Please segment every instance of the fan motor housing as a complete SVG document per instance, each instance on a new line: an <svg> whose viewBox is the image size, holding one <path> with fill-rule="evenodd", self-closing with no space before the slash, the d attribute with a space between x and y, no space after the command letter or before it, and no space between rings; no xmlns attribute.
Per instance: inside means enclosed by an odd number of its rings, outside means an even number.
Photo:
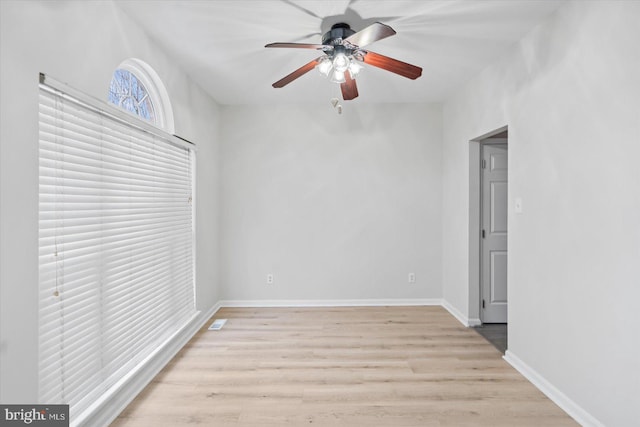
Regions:
<svg viewBox="0 0 640 427"><path fill-rule="evenodd" d="M341 41L356 33L351 29L349 25L345 23L335 23L328 32L323 35L322 40L322 45L333 45L340 44Z"/></svg>

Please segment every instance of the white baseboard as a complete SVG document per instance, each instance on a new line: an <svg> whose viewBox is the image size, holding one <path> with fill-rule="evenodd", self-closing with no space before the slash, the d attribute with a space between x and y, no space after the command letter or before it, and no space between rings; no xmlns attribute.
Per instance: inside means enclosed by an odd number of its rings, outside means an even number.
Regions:
<svg viewBox="0 0 640 427"><path fill-rule="evenodd" d="M476 326L481 324L479 319L470 319L447 301L443 299L441 304L443 308L444 308L466 327Z"/></svg>
<svg viewBox="0 0 640 427"><path fill-rule="evenodd" d="M473 327L482 325L482 321L478 318L468 318L468 325L469 327Z"/></svg>
<svg viewBox="0 0 640 427"><path fill-rule="evenodd" d="M362 306L435 306L442 305L442 299L354 299L352 300L223 300L219 303L221 307L339 307Z"/></svg>
<svg viewBox="0 0 640 427"><path fill-rule="evenodd" d="M153 379L186 344L208 321L220 307L219 302L204 313L200 312L180 331L161 348L140 365L140 368L124 381L118 389L86 411L70 424L74 426L108 426L127 406Z"/></svg>
<svg viewBox="0 0 640 427"><path fill-rule="evenodd" d="M218 301L207 313L206 319L204 319L204 323L207 323L208 320L215 315L218 310L223 307L221 301Z"/></svg>
<svg viewBox="0 0 640 427"><path fill-rule="evenodd" d="M518 371L530 382L575 420L584 427L604 427L604 424L590 414L579 405L568 397L536 371L511 352L507 350L502 358Z"/></svg>

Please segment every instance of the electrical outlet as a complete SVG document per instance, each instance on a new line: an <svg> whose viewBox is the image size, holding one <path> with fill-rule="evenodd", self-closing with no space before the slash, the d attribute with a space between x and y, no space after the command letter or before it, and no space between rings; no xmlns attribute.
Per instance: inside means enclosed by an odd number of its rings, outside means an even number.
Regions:
<svg viewBox="0 0 640 427"><path fill-rule="evenodd" d="M408 283L415 283L416 281L415 273L409 273L408 276Z"/></svg>
<svg viewBox="0 0 640 427"><path fill-rule="evenodd" d="M274 282L274 278L273 274L267 274L267 284L273 284Z"/></svg>

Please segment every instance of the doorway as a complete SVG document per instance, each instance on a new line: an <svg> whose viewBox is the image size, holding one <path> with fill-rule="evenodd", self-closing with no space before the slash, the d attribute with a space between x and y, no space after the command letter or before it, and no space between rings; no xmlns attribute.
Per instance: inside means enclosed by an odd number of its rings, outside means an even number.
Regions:
<svg viewBox="0 0 640 427"><path fill-rule="evenodd" d="M469 312L469 326L476 326L476 331L503 352L506 348L507 336L507 320L508 298L507 289L508 183L508 132L506 126L470 141L469 150Z"/></svg>
<svg viewBox="0 0 640 427"><path fill-rule="evenodd" d="M480 313L482 323L507 323L507 236L508 232L507 223L508 195L508 150L507 139L494 137L481 141L480 216L481 233L480 240L480 284L481 290Z"/></svg>

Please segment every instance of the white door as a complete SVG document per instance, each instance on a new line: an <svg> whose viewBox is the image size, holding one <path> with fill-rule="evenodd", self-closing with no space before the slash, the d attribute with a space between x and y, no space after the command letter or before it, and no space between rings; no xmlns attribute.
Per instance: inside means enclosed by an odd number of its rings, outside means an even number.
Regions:
<svg viewBox="0 0 640 427"><path fill-rule="evenodd" d="M481 318L483 323L507 323L507 249L508 169L508 157L507 144L483 144L482 148L481 225L481 306Z"/></svg>

